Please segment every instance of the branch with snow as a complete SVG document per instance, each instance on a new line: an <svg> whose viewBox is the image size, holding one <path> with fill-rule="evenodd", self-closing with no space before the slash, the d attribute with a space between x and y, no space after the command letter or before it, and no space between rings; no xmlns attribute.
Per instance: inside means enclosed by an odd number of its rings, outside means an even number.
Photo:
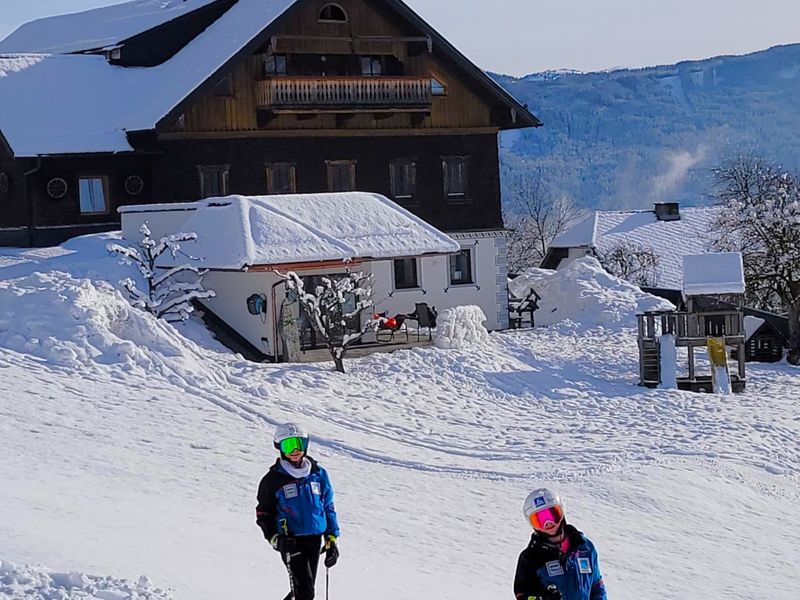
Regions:
<svg viewBox="0 0 800 600"><path fill-rule="evenodd" d="M133 306L170 321L187 320L193 310L193 300L212 298L216 296L214 291L203 289L202 280L207 271L188 263L168 268L159 268L156 264L159 257L168 251L176 260L180 254L191 260L199 260L182 252L182 242L197 240L195 233L179 233L165 236L156 241L151 236L151 232L146 221L139 230L143 237L137 245L128 247L113 243L107 244L107 250L120 256L124 264L135 265L147 286L147 290L141 290L132 278L123 279L120 283L128 293Z"/></svg>
<svg viewBox="0 0 800 600"><path fill-rule="evenodd" d="M353 330L348 329L349 321L360 318L364 311L372 312L373 277L360 272L348 272L344 274L321 278L321 284L312 291L306 290L305 282L296 272L278 273L286 282L286 288L295 294L302 310L306 313L317 331L325 341L334 360L337 371L344 373L343 359L348 347L374 327L372 321L368 320Z"/></svg>

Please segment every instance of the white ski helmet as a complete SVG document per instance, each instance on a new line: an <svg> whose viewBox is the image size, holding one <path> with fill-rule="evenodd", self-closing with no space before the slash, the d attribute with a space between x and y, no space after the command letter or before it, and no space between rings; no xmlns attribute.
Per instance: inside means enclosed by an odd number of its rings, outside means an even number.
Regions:
<svg viewBox="0 0 800 600"><path fill-rule="evenodd" d="M527 521L531 523L531 515L539 511L550 508L557 508L563 516L563 502L560 496L554 493L550 490L546 488L540 488L531 492L526 498L523 505L523 512Z"/></svg>
<svg viewBox="0 0 800 600"><path fill-rule="evenodd" d="M280 449L280 443L284 440L294 437L304 438L307 446L309 437L305 428L298 424L294 423L285 423L277 427L273 438L273 442L276 449Z"/></svg>

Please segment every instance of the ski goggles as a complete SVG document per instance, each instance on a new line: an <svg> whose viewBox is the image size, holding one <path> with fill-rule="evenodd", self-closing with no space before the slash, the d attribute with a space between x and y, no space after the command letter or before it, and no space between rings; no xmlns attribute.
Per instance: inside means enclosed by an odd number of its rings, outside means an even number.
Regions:
<svg viewBox="0 0 800 600"><path fill-rule="evenodd" d="M308 446L308 439L301 437L289 437L279 442L279 447L282 454L289 455L295 451L298 450L302 452L305 452Z"/></svg>
<svg viewBox="0 0 800 600"><path fill-rule="evenodd" d="M559 506L552 506L554 507L545 508L530 514L529 516L529 520L533 528L537 530L543 530L554 525L559 525L564 517L563 509Z"/></svg>

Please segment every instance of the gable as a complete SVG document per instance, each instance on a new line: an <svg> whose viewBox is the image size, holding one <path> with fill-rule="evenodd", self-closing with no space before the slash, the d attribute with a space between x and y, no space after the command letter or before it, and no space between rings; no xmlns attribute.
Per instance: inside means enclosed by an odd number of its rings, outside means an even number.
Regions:
<svg viewBox="0 0 800 600"><path fill-rule="evenodd" d="M158 123L159 130L173 131L174 122L181 116L180 131L243 131L257 128L255 88L263 77L263 66L268 53L278 54L293 62L324 55L342 71L342 61L354 59L357 72L359 57L373 55L399 65L403 76L429 82L432 76L445 85L446 93L435 96L430 116L422 120L410 120L408 114L382 115L379 120L364 112L348 118L345 129L363 129L495 127L503 129L541 124L537 119L405 6L395 0L341 0L335 4L345 12L346 23L321 22L318 16L328 0L299 0L278 19L272 23L238 55ZM334 115L321 110L313 120L277 119L270 123L269 129L341 129ZM233 92L223 106L212 88L226 77L231 79ZM317 74L323 72L317 63L317 69L309 72Z"/></svg>
<svg viewBox="0 0 800 600"><path fill-rule="evenodd" d="M392 76L400 74L406 79L428 82L434 77L445 86L446 93L434 96L429 115L415 120L402 111L377 117L367 110L355 111L343 124L332 111L321 110L301 120L290 115L271 118L267 129L278 130L348 129L352 130L422 128L497 128L508 124L496 115L497 109L509 112L507 107L498 106L482 86L433 43L431 36L415 27L384 2L368 2L364 0L342 0L336 3L347 15L347 23L319 22L320 10L327 4L326 0L310 0L297 3L260 36L265 41L250 55L240 57L227 75L222 71L205 83L201 91L180 105L174 112L182 115L179 127L165 119L159 125L159 130L202 131L246 131L260 128L258 122L257 88L265 84L264 67L272 55L282 56L290 65L293 73L302 66L301 76L323 72L327 65L329 75L349 75L350 83L361 78L361 58L371 57L383 64L381 75ZM222 100L213 87L226 77L230 95ZM319 62L321 56L328 60L324 65Z"/></svg>

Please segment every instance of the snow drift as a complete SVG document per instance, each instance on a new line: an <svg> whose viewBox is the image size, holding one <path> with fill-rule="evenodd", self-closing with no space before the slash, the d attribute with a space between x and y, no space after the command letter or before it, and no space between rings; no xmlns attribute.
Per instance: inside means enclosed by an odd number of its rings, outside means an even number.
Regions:
<svg viewBox="0 0 800 600"><path fill-rule="evenodd" d="M79 573L68 573L50 572L41 567L19 566L0 559L0 598L7 600L43 599L54 600L172 600L172 596L163 590L153 587L149 579L143 576L136 583L107 577L97 577Z"/></svg>
<svg viewBox="0 0 800 600"><path fill-rule="evenodd" d="M635 315L644 311L673 309L673 305L665 300L642 292L640 288L608 273L595 257L584 257L573 261L565 268L555 271L534 268L524 272L509 283L509 289L514 296L524 299L533 288L541 297L540 307L535 316L536 326L547 326L566 321L578 323L586 327L607 326L636 327Z"/></svg>
<svg viewBox="0 0 800 600"><path fill-rule="evenodd" d="M469 305L471 306L462 306L444 310L437 318L437 326L434 332L434 342L436 347L442 349L467 349L488 342L489 338L488 332L484 326L487 317L479 306Z"/></svg>

